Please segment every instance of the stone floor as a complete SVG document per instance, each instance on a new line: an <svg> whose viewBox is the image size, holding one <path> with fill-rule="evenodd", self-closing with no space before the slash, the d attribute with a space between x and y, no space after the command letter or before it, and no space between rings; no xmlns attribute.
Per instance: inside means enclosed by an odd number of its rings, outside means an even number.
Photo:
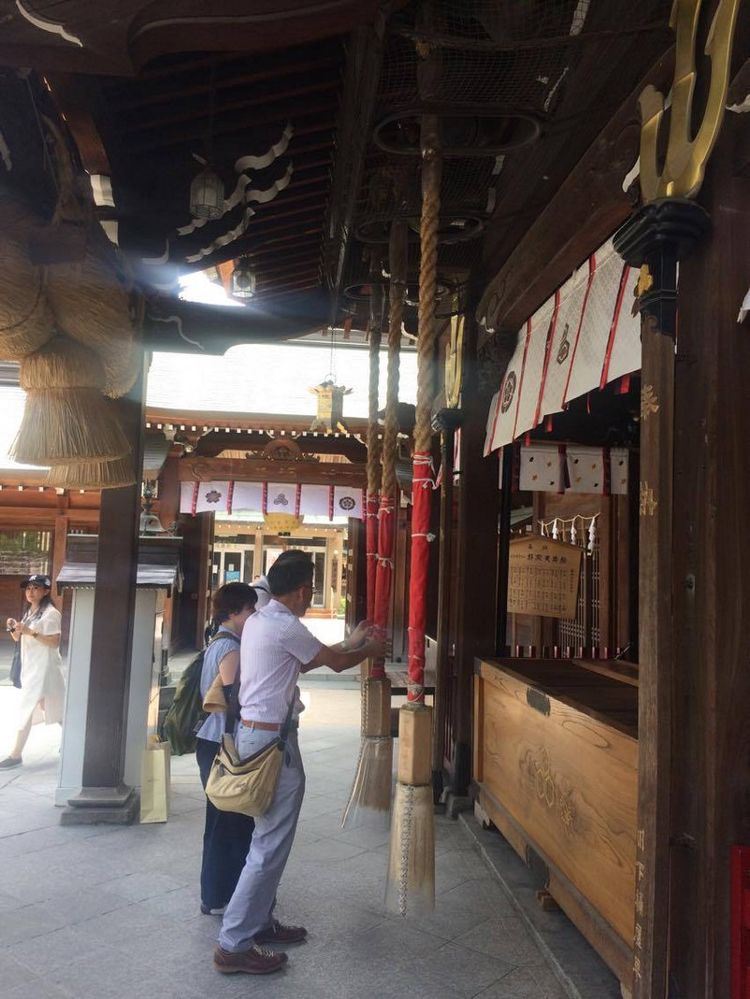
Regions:
<svg viewBox="0 0 750 999"><path fill-rule="evenodd" d="M309 709L302 719L301 743L309 781L299 830L279 897L280 915L309 927L309 942L291 950L286 970L267 978L217 975L210 963L218 919L199 915L198 877L204 801L192 756L173 759L172 813L168 824L123 828L61 827L50 799L55 782L59 732L35 727L22 770L2 775L0 794L0 990L3 999L111 999L147 995L168 999L259 996L322 999L471 997L557 999L565 994L519 917L461 825L448 819L437 818L437 908L427 919L405 919L385 913L382 903L388 837L341 831L340 817L350 784L358 746L359 696L357 692L313 683L303 693ZM0 686L0 721L6 724L11 688Z"/></svg>

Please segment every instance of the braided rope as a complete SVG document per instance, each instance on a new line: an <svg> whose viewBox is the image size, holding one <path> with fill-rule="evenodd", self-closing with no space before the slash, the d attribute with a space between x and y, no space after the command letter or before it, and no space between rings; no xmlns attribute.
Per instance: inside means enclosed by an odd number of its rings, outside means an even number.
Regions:
<svg viewBox="0 0 750 999"><path fill-rule="evenodd" d="M405 221L397 220L392 223L389 252L390 286L387 383L383 448L382 496L394 496L396 491L396 459L398 444L398 407L400 348L406 280L407 229Z"/></svg>
<svg viewBox="0 0 750 999"><path fill-rule="evenodd" d="M431 447L431 413L434 385L434 372L433 361L437 324L435 318L437 291L438 235L440 206L440 191L442 172L442 159L438 142L437 121L433 116L425 116L423 127L422 174L422 209L420 229L421 254L420 258L418 319L419 323L417 393L415 427L415 452L429 452Z"/></svg>
<svg viewBox="0 0 750 999"><path fill-rule="evenodd" d="M380 491L380 467L382 443L379 434L378 418L379 402L380 350L382 334L382 312L383 302L382 289L377 280L377 272L374 259L369 275L374 278L371 288L369 348L369 381L367 451L367 490L369 495L374 496Z"/></svg>

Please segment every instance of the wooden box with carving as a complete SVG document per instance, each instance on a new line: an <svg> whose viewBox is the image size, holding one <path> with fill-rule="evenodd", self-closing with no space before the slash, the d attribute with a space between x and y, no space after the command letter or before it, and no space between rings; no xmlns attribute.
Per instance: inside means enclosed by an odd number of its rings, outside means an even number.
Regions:
<svg viewBox="0 0 750 999"><path fill-rule="evenodd" d="M552 896L626 986L630 986L633 960L638 759L637 724L637 687L632 680L619 680L597 665L590 668L565 660L503 659L476 662L474 718L474 774L480 806L525 861L542 875Z"/></svg>

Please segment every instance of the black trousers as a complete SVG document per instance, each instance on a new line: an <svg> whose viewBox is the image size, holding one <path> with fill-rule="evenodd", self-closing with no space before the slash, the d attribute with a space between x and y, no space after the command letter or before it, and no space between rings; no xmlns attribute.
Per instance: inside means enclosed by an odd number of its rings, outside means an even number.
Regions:
<svg viewBox="0 0 750 999"><path fill-rule="evenodd" d="M247 857L254 827L254 819L241 814L219 811L207 798L201 874L201 902L210 909L222 908L227 904L233 893ZM205 789L211 766L218 749L218 742L196 739L196 755L202 784Z"/></svg>

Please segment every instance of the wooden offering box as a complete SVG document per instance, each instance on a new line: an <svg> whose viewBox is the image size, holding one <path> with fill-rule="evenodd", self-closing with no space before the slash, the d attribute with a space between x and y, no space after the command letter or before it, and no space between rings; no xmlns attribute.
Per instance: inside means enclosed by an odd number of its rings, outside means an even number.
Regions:
<svg viewBox="0 0 750 999"><path fill-rule="evenodd" d="M629 677L618 678L601 662L586 664L569 660L501 659L476 662L474 730L474 772L480 806L528 865L544 872L548 891L623 983L630 988L633 955L638 762L637 721L637 681Z"/></svg>

